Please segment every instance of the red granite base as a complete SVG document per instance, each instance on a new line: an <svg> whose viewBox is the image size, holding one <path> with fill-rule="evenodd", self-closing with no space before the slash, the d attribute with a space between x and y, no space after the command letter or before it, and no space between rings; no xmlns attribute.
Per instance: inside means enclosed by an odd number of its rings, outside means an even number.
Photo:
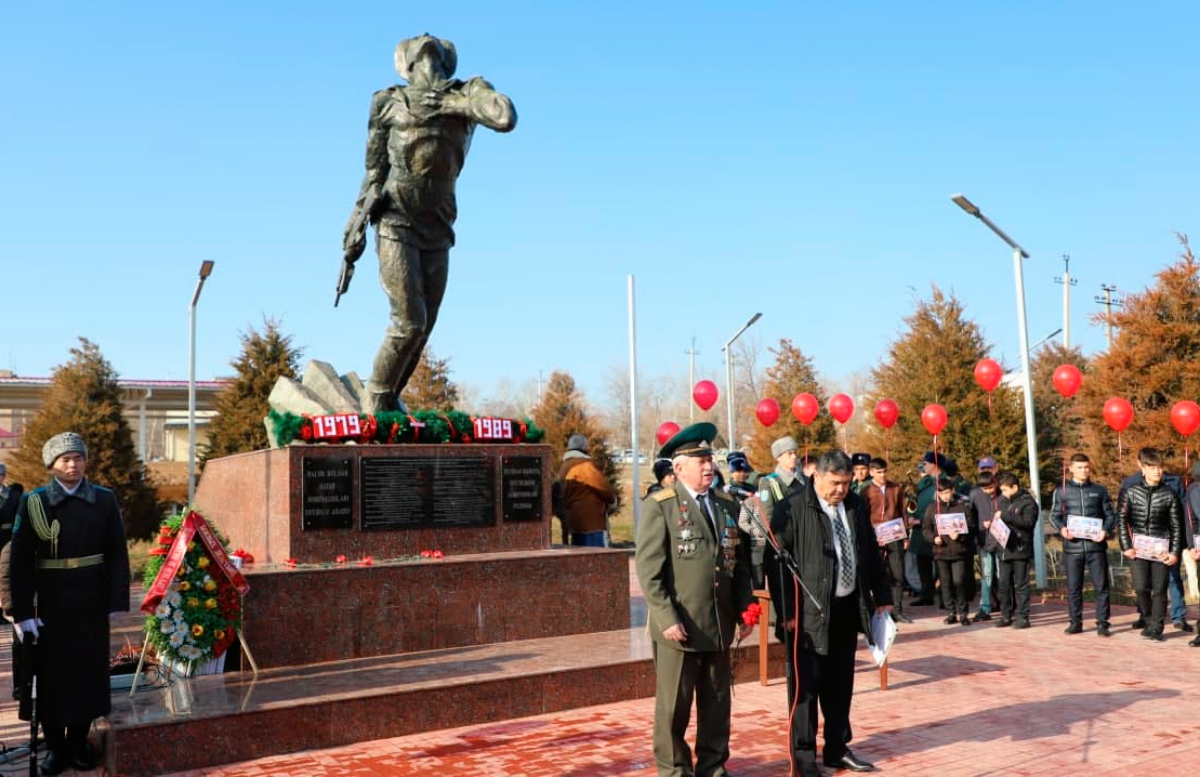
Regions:
<svg viewBox="0 0 1200 777"><path fill-rule="evenodd" d="M248 550L258 561L281 563L291 558L301 562L332 562L339 554L354 559L369 555L378 558L395 558L437 548L448 555L543 549L550 547L550 448L543 445L298 445L229 456L207 462L195 495L196 506L226 534L233 546ZM501 477L495 477L494 516L487 526L387 529L363 530L357 473L362 458L415 458L476 461L494 466L505 455L540 458L542 495L538 521L507 521L501 513ZM350 528L305 529L303 521L303 492L302 463L303 459L350 459L353 476L352 523Z"/></svg>
<svg viewBox="0 0 1200 777"><path fill-rule="evenodd" d="M644 629L628 630L265 671L256 682L246 673L201 677L137 695L132 702L127 695L113 696L117 772L131 777L207 767L267 756L528 716L605 703L654 696L654 670ZM739 683L758 679L757 646L751 639L735 652L735 676ZM768 652L771 677L783 676L784 646L772 643Z"/></svg>
<svg viewBox="0 0 1200 777"><path fill-rule="evenodd" d="M482 554L450 557L437 561L413 562L362 567L354 565L311 569L265 568L255 563L244 570L252 590L245 600L244 632L260 669L564 635L617 630L629 627L629 557L625 551L583 548L558 548L531 552Z"/></svg>

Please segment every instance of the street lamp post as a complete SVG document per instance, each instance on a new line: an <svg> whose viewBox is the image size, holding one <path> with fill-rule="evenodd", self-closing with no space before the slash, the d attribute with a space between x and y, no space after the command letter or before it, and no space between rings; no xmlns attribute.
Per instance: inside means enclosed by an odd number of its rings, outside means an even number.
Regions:
<svg viewBox="0 0 1200 777"><path fill-rule="evenodd" d="M1034 552L1036 583L1039 588L1045 588L1046 582L1045 539L1043 527L1040 518L1041 507L1040 484L1038 469L1038 452L1032 390L1029 341L1028 341L1022 259L1030 257L1028 253L1005 233L962 194L951 195L952 201L969 214L980 220L1013 250L1021 364L1030 483L1030 489L1038 507L1039 517L1034 529Z"/></svg>
<svg viewBox="0 0 1200 777"><path fill-rule="evenodd" d="M195 362L196 358L196 308L204 283L211 273L215 262L206 259L200 266L199 277L189 308L189 368L188 391L188 505L194 504L195 482L196 392Z"/></svg>
<svg viewBox="0 0 1200 777"><path fill-rule="evenodd" d="M726 394L728 434L727 446L731 449L737 449L734 415L734 397L731 346L746 330L760 319L762 315L759 311L727 341L722 349L725 353L726 369Z"/></svg>

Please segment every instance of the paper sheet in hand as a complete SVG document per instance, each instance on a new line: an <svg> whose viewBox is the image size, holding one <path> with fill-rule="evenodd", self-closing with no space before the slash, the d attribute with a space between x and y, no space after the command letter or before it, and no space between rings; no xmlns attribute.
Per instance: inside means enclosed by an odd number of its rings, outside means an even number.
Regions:
<svg viewBox="0 0 1200 777"><path fill-rule="evenodd" d="M1103 531L1103 523L1101 518L1092 518L1075 515L1068 515L1067 527L1074 537L1082 539L1087 539L1095 541L1099 541Z"/></svg>
<svg viewBox="0 0 1200 777"><path fill-rule="evenodd" d="M877 542L881 544L885 544L906 539L907 534L903 519L899 518L878 524L874 528L876 534Z"/></svg>
<svg viewBox="0 0 1200 777"><path fill-rule="evenodd" d="M1008 541L1011 533L1010 529L1004 521L1000 518L994 518L991 522L989 528L989 533L995 538L1002 548L1007 548Z"/></svg>
<svg viewBox="0 0 1200 777"><path fill-rule="evenodd" d="M870 624L873 644L869 648L878 667L883 664L894 642L896 631L895 622L887 611L871 615Z"/></svg>
<svg viewBox="0 0 1200 777"><path fill-rule="evenodd" d="M965 513L945 513L936 515L936 524L938 535L945 535L956 534L961 535L966 534L968 530Z"/></svg>
<svg viewBox="0 0 1200 777"><path fill-rule="evenodd" d="M1156 561L1161 561L1168 551L1170 541L1166 538L1161 538L1135 533L1132 537L1134 550L1137 558Z"/></svg>

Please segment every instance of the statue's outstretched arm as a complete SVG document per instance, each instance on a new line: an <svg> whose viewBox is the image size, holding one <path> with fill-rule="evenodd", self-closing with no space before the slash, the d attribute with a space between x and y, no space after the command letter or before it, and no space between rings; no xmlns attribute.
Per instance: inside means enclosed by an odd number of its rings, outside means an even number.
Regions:
<svg viewBox="0 0 1200 777"><path fill-rule="evenodd" d="M494 90L491 84L482 78L476 77L466 82L462 91L467 100L467 114L473 121L500 132L510 132L517 124L517 115L511 100L506 96Z"/></svg>

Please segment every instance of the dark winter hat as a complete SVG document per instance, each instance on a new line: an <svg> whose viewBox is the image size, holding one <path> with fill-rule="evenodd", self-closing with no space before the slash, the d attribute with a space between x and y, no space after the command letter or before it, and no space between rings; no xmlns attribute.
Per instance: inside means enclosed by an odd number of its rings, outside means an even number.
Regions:
<svg viewBox="0 0 1200 777"><path fill-rule="evenodd" d="M44 445L42 453L44 463L47 469L51 468L56 460L62 455L73 452L79 453L86 459L88 454L85 442L79 434L72 432L64 432L50 438Z"/></svg>
<svg viewBox="0 0 1200 777"><path fill-rule="evenodd" d="M996 459L990 456L987 456L979 460L977 468L980 470L990 470L996 467L997 465Z"/></svg>
<svg viewBox="0 0 1200 777"><path fill-rule="evenodd" d="M664 444L659 454L661 458L671 459L677 456L712 456L711 443L717 433L717 428L710 422L700 422L688 426L678 432Z"/></svg>
<svg viewBox="0 0 1200 777"><path fill-rule="evenodd" d="M746 472L754 471L749 462L745 453L741 451L732 451L727 455L726 459L728 467L731 472L739 471Z"/></svg>
<svg viewBox="0 0 1200 777"><path fill-rule="evenodd" d="M656 481L661 482L663 478L673 471L673 467L671 459L657 459L653 465L653 474Z"/></svg>
<svg viewBox="0 0 1200 777"><path fill-rule="evenodd" d="M940 469L945 469L947 459L940 453L935 453L932 451L927 451L921 461L926 464L935 464Z"/></svg>
<svg viewBox="0 0 1200 777"><path fill-rule="evenodd" d="M588 439L583 434L574 434L569 437L567 445L567 450L573 450L585 453L589 453L589 446Z"/></svg>
<svg viewBox="0 0 1200 777"><path fill-rule="evenodd" d="M853 453L851 460L852 466L869 466L872 458L869 453L863 452Z"/></svg>

